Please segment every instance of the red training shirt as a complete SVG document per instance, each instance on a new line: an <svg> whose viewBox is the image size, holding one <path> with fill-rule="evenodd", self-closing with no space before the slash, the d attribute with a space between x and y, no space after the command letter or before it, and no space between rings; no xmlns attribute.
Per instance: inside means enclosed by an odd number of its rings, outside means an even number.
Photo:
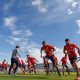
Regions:
<svg viewBox="0 0 80 80"><path fill-rule="evenodd" d="M53 55L52 53L53 51L51 50L55 48L54 47L50 45L44 45L46 46L42 46L41 49L42 50L44 50L46 54L46 56L50 56L49 57Z"/></svg>
<svg viewBox="0 0 80 80"><path fill-rule="evenodd" d="M64 46L64 50L67 51L69 58L69 59L77 56L75 49L76 48L78 48L77 45L73 44L69 44L71 45L66 45Z"/></svg>

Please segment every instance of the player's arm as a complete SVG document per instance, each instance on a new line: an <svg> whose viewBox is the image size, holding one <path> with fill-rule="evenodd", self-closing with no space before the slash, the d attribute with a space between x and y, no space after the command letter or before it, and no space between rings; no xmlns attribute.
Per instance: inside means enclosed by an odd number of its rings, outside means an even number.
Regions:
<svg viewBox="0 0 80 80"><path fill-rule="evenodd" d="M42 59L42 53L43 49L41 48L40 53Z"/></svg>
<svg viewBox="0 0 80 80"><path fill-rule="evenodd" d="M17 55L21 58L21 56L17 51Z"/></svg>
<svg viewBox="0 0 80 80"><path fill-rule="evenodd" d="M76 45L74 43L74 47L78 50L78 54L80 55L80 48Z"/></svg>
<svg viewBox="0 0 80 80"><path fill-rule="evenodd" d="M18 55L21 59L21 56L16 49L16 55Z"/></svg>
<svg viewBox="0 0 80 80"><path fill-rule="evenodd" d="M38 61L35 57L34 59L38 62Z"/></svg>
<svg viewBox="0 0 80 80"><path fill-rule="evenodd" d="M49 46L52 48L52 52L56 51L57 50L53 47L55 46Z"/></svg>
<svg viewBox="0 0 80 80"><path fill-rule="evenodd" d="M80 48L76 48L78 49L78 53L80 56Z"/></svg>
<svg viewBox="0 0 80 80"><path fill-rule="evenodd" d="M79 56L80 54L80 48L77 48L78 52Z"/></svg>
<svg viewBox="0 0 80 80"><path fill-rule="evenodd" d="M53 48L53 52L57 50L53 47L52 50Z"/></svg>
<svg viewBox="0 0 80 80"><path fill-rule="evenodd" d="M65 47L64 47L63 52L66 56L67 53L65 49Z"/></svg>

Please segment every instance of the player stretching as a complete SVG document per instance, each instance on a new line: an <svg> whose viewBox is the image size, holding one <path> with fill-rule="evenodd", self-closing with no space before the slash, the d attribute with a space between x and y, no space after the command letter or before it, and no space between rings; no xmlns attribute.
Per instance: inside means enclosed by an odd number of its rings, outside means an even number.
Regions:
<svg viewBox="0 0 80 80"><path fill-rule="evenodd" d="M36 72L36 65L35 67L36 63L37 62L38 62L35 58L29 55L27 55L27 60L30 65L28 66L29 70L30 68L33 73L33 70L35 74ZM33 69L31 69L31 68L32 68Z"/></svg>
<svg viewBox="0 0 80 80"><path fill-rule="evenodd" d="M64 54L68 54L69 59L72 66L76 71L77 72L77 76L80 76L79 71L79 69L76 63L77 57L77 55L75 49L79 50L78 51L79 56L80 55L80 51L79 47L75 44L72 44L69 39L65 39L65 41L66 45L65 45L63 50Z"/></svg>
<svg viewBox="0 0 80 80"><path fill-rule="evenodd" d="M65 66L67 73L68 71L68 75L70 75L70 74L67 64L67 56L66 54L63 58L62 56L61 63L62 61L62 66L63 74L64 76L64 68Z"/></svg>
<svg viewBox="0 0 80 80"><path fill-rule="evenodd" d="M2 63L2 71L5 71L5 66L6 60L4 59Z"/></svg>
<svg viewBox="0 0 80 80"><path fill-rule="evenodd" d="M58 68L56 64L55 66L54 56L53 53L55 50L55 48L53 46L49 45L44 41L42 43L43 46L41 48L41 59L42 57L42 51L45 51L46 55L46 59L50 59L51 60L53 64L53 69L54 67L54 65L57 70L59 77L60 75L60 73Z"/></svg>

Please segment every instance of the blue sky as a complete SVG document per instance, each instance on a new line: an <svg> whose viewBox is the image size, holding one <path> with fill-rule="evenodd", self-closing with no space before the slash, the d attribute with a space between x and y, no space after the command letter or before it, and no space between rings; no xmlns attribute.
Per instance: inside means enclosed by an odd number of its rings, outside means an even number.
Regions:
<svg viewBox="0 0 80 80"><path fill-rule="evenodd" d="M41 42L44 40L48 42L50 44L55 46L56 47L56 51L55 54L60 57L58 58L61 59L63 52L62 54L62 49L65 44L64 42L65 38L70 38L73 44L74 43L75 43L80 47L80 12L80 0L0 0L0 61L1 61L5 58L9 61L10 61L11 53L16 44L21 46L20 54L21 54L23 59L26 59L25 49L27 48L28 49L30 54L35 56L39 61L40 63L42 60L40 57L40 53L39 51L41 46Z"/></svg>

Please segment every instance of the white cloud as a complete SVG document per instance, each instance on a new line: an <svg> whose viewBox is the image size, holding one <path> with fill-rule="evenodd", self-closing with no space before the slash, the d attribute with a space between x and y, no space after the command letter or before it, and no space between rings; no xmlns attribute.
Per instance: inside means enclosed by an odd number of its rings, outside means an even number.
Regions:
<svg viewBox="0 0 80 80"><path fill-rule="evenodd" d="M26 36L32 36L34 34L30 31L32 30L27 29L26 32Z"/></svg>
<svg viewBox="0 0 80 80"><path fill-rule="evenodd" d="M23 47L21 48L24 48L28 45L29 37L33 35L33 32L29 29L26 28L26 25L24 28L23 26L19 29L17 25L16 24L17 20L18 21L17 17L13 16L8 17L4 18L4 23L5 27L7 27L11 32L12 33L8 36L7 37L6 41L12 45L14 46L15 45L19 45Z"/></svg>
<svg viewBox="0 0 80 80"><path fill-rule="evenodd" d="M74 8L77 6L78 2L73 2L71 6Z"/></svg>
<svg viewBox="0 0 80 80"><path fill-rule="evenodd" d="M75 1L73 0L64 0L68 3L71 3Z"/></svg>
<svg viewBox="0 0 80 80"><path fill-rule="evenodd" d="M70 15L74 13L72 12L76 12L74 11L78 10L79 6L78 3L79 5L79 0L75 1L77 0L65 0L66 5L67 3L68 11L69 16Z"/></svg>
<svg viewBox="0 0 80 80"><path fill-rule="evenodd" d="M16 37L9 37L13 40L11 41L20 41L20 38Z"/></svg>
<svg viewBox="0 0 80 80"><path fill-rule="evenodd" d="M4 24L5 26L10 28L10 29L14 28L15 24L17 20L18 19L14 16L12 16L4 18Z"/></svg>
<svg viewBox="0 0 80 80"><path fill-rule="evenodd" d="M77 33L80 34L80 19L76 20L77 26L78 24L78 29Z"/></svg>
<svg viewBox="0 0 80 80"><path fill-rule="evenodd" d="M74 12L70 9L68 9L68 15L74 14L72 13Z"/></svg>
<svg viewBox="0 0 80 80"><path fill-rule="evenodd" d="M7 38L6 41L9 43L14 46L15 45L20 45L22 48L26 48L28 45L29 40L30 36L34 35L33 34L33 32L29 29L26 28L26 25L24 28L23 26L19 29L17 25L16 24L17 19L18 21L17 17L13 16L9 16L11 17L4 18L4 25L10 29L11 33Z"/></svg>
<svg viewBox="0 0 80 80"><path fill-rule="evenodd" d="M13 36L21 34L21 31L14 31L16 30L12 31Z"/></svg>
<svg viewBox="0 0 80 80"><path fill-rule="evenodd" d="M18 44L22 46L26 46L28 41L29 37L33 35L34 34L30 31L32 30L26 29L22 29L18 30L12 30L12 34L10 35L6 41L7 41L11 44L15 45Z"/></svg>
<svg viewBox="0 0 80 80"><path fill-rule="evenodd" d="M33 0L32 3L32 5L37 7L40 13L41 12L46 12L48 10L46 6L44 5L43 0Z"/></svg>

